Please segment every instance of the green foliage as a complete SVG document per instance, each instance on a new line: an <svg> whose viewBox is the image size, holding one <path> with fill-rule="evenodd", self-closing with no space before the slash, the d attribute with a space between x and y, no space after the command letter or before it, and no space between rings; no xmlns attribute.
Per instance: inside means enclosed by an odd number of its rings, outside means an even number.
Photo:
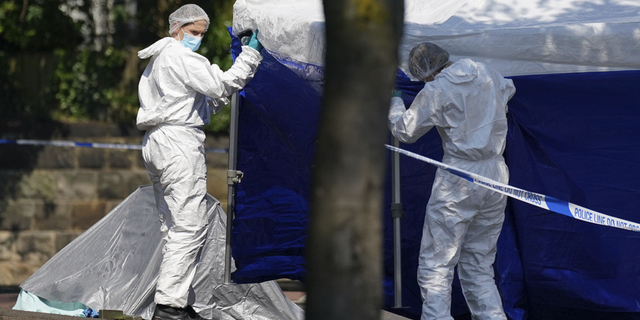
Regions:
<svg viewBox="0 0 640 320"><path fill-rule="evenodd" d="M205 126L204 130L208 132L229 132L230 116L230 108L228 105L225 107L216 114L211 116L210 123Z"/></svg>
<svg viewBox="0 0 640 320"><path fill-rule="evenodd" d="M69 48L77 46L82 40L80 32L81 25L75 22L59 9L60 5L66 1L60 0L32 0L26 1L0 1L0 40L0 50L10 52L39 51L48 51L58 48Z"/></svg>
<svg viewBox="0 0 640 320"><path fill-rule="evenodd" d="M135 114L138 104L137 95L131 90L122 89L119 85L123 81L122 76L129 52L125 50L119 50L111 46L101 51L86 49L74 51L56 50L56 55L60 62L56 71L56 84L58 89L56 95L59 105L54 115L58 118L64 118L72 120L80 120L91 119L130 123L135 120Z"/></svg>
<svg viewBox="0 0 640 320"><path fill-rule="evenodd" d="M168 15L182 5L188 3L197 3L209 14L211 22L209 29L198 52L226 71L232 64L229 49L231 40L226 27L231 26L233 0L199 1L167 0L136 0L134 10L127 6L128 0L113 0L113 6L101 8L109 19L107 28L102 21L94 21L92 1L46 0L0 0L0 110L5 121L27 117L44 116L59 120L94 120L133 124L138 108L137 83L147 62L137 58L137 51L168 35ZM45 107L33 108L25 97L30 92L42 94L24 82L19 75L21 71L14 67L26 52L45 52L55 63L51 71L52 76L49 84L52 97ZM212 116L211 123L204 129L215 132L228 131L229 119L229 107ZM109 31L100 33L99 29Z"/></svg>
<svg viewBox="0 0 640 320"><path fill-rule="evenodd" d="M0 51L0 110L2 110L2 116L0 120L0 125L5 125L6 122L19 118L20 114L23 112L21 100L18 94L14 88L15 87L8 75L9 73L9 61L7 52Z"/></svg>
<svg viewBox="0 0 640 320"><path fill-rule="evenodd" d="M216 5L213 6L212 11L216 16L210 15L211 22L202 44L198 52L208 58L213 63L217 64L222 70L226 70L231 67L233 62L229 50L231 44L231 40L227 28L231 26L232 22L232 9L233 1L215 1ZM211 117L210 122L204 129L211 132L228 132L230 120L230 107L227 106Z"/></svg>
<svg viewBox="0 0 640 320"><path fill-rule="evenodd" d="M222 70L226 70L232 66L232 59L229 50L231 44L231 40L227 28L232 25L232 9L233 1L215 1L215 5L213 5L211 11L215 13L215 16L210 16L211 23L203 41L202 46L198 52L211 60L211 62L218 65Z"/></svg>

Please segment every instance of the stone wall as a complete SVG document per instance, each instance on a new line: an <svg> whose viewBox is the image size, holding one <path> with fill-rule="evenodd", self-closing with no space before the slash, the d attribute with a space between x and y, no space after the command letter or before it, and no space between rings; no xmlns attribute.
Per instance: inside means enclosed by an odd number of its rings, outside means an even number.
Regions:
<svg viewBox="0 0 640 320"><path fill-rule="evenodd" d="M139 186L151 184L139 150L104 149L0 144L0 286L19 285L56 253L66 245L104 216ZM26 128L1 133L1 139L30 139L127 144L140 145L143 133L134 128L92 123L76 124L62 124L58 123L43 129ZM207 153L208 173L208 192L219 200L226 212L227 194L226 176L228 153ZM228 148L228 136L208 136L207 148Z"/></svg>

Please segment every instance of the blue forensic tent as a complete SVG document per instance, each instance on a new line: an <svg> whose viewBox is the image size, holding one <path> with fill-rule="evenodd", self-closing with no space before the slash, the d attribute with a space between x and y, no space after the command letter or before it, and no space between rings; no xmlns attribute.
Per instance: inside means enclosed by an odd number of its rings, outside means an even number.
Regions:
<svg viewBox="0 0 640 320"><path fill-rule="evenodd" d="M510 185L565 200L599 212L640 223L640 2L636 0L558 0L534 1L487 0L405 0L405 29L399 53L401 59L396 82L408 106L423 85L407 77L406 59L412 46L428 40L448 49L454 61L464 57L487 64L515 82L517 92L509 104L509 131L505 156L511 172ZM238 0L234 7L233 34L246 29L260 29L264 60L257 74L243 92L240 107L237 168L245 173L238 187L232 250L238 270L231 277L236 281L254 281L286 277L305 280L304 250L309 207L309 186L323 82L324 20L321 0ZM640 233L587 223L510 199L495 265L497 282L509 319L640 319ZM401 156L402 202L407 216L402 220L403 298L407 309L393 309L393 228L390 208L384 214L385 307L390 311L418 320L421 300L416 281L417 257L425 210L436 168L420 161ZM441 140L434 129L415 143L400 147L440 161L442 155ZM455 281L452 314L461 316L468 311L458 285ZM390 170L384 203L391 204ZM231 53L238 55L241 46L235 39Z"/></svg>

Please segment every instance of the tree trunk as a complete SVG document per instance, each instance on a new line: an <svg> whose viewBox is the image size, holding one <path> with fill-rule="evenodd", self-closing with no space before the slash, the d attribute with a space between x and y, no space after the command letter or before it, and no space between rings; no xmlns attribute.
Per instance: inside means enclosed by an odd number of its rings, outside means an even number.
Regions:
<svg viewBox="0 0 640 320"><path fill-rule="evenodd" d="M382 300L382 252L381 227L384 172L386 160L384 144L388 135L386 123L388 109L398 64L397 52L403 24L403 0L324 0L326 28L325 92L321 115L311 197L311 212L308 244L307 271L308 298L306 317L311 320L348 319L379 319Z"/></svg>

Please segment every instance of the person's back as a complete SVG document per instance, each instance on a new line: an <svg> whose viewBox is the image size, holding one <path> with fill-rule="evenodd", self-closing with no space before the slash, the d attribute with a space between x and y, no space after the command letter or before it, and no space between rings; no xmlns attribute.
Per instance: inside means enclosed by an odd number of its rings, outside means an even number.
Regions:
<svg viewBox="0 0 640 320"><path fill-rule="evenodd" d="M389 127L394 136L406 143L413 143L435 126L443 141L444 156L442 161L455 167L475 173L503 183L508 183L509 172L502 156L504 150L507 130L507 102L515 92L513 83L485 65L466 59L451 63L448 52L434 44L425 43L415 47L410 54L410 71L415 78L427 82L414 100L409 109L405 109L404 102L395 94L389 113ZM501 230L506 202L505 196L473 184L438 168L426 212L419 258L418 279L423 300L422 320L439 320L450 319L451 287L454 269L456 265L464 294L474 319L487 320L506 320L500 296L495 285L492 265L495 260L496 243Z"/></svg>
<svg viewBox="0 0 640 320"><path fill-rule="evenodd" d="M446 154L470 160L488 159L502 154L505 144L507 130L506 103L510 96L504 96L513 92L504 89L511 83L496 72L482 64L473 62L467 58L454 63L442 71L435 81L428 84L436 87L435 93L447 95L450 101L442 110L441 125L438 129L443 140L443 146Z"/></svg>
<svg viewBox="0 0 640 320"><path fill-rule="evenodd" d="M443 141L445 156L445 163L448 156L469 160L489 159L502 154L504 150L507 129L506 104L515 91L511 80L505 79L495 71L480 63L467 59L462 59L444 69L418 93L410 109L400 116L405 119L394 119L396 125L391 127L392 133L403 142L410 143L415 141L434 126L437 128Z"/></svg>

